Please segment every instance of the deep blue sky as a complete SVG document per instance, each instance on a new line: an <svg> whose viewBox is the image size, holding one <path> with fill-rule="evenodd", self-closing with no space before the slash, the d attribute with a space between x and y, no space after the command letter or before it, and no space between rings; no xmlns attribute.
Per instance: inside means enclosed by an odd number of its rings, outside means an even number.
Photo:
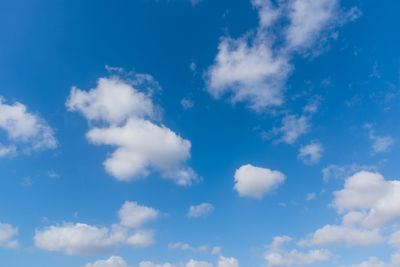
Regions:
<svg viewBox="0 0 400 267"><path fill-rule="evenodd" d="M16 150L0 156L0 226L9 225L19 232L8 239L0 237L0 267L39 266L80 266L116 255L122 257L130 267L145 261L179 264L190 260L207 261L218 267L237 267L217 263L222 257L238 259L241 266L293 266L289 264L273 265L267 258L268 252L287 253L294 249L308 257L309 250L329 251L330 256L315 262L315 266L352 266L375 256L389 265L391 255L399 249L388 241L397 230L400 211L390 210L394 217L387 222L372 226L342 226L342 218L348 211L362 211L366 216L377 207L354 207L342 212L335 202L334 191L342 190L350 176L363 170L382 176L395 193L398 185L387 181L399 179L400 95L400 2L396 0L378 1L320 1L335 5L322 15L324 23L311 20L320 15L315 0L272 1L272 6L282 13L270 28L261 28L259 16L272 17L271 13L262 10L270 1L230 0L203 0L195 4L188 0L43 1L3 0L0 4L0 102L0 146ZM158 115L152 118L129 114L124 119L144 120L158 127L163 125L182 139L191 141L190 157L175 161L164 146L156 147L152 158L165 151L169 166L150 165L147 178L120 181L102 164L118 147L101 144L93 146L86 134L97 127L123 127L126 122L108 121L101 117L91 121L77 105L72 112L66 104L74 85L84 93L97 86L98 78L120 81L135 92L143 92L156 108ZM118 212L126 200L158 211L158 217L142 227L154 230L154 243L144 248L134 248L123 241L110 245L107 250L77 251L70 253L50 242L46 248L39 245L35 236L52 226L58 229L80 223L100 228L120 223ZM343 238L331 243L300 246L297 242L304 239L311 240L314 232L328 224L352 230L378 231L383 239L372 244L350 244ZM278 171L285 176L285 181L264 189L262 197L255 197L253 191L245 193L235 186L238 179L248 182L254 172L236 175L238 169L248 164L266 170ZM40 133L34 133L27 139L12 136L16 130L9 125L17 120L7 108L14 107L17 101L26 107L26 115L37 117L36 125L27 125L24 134L38 126L58 143L35 149ZM217 75L219 48L225 42L233 42L228 59L234 58L235 44L247 45L248 50L242 58L245 68ZM300 20L297 32L317 25L309 35L311 39L304 46L290 47L288 30L295 22L290 19L297 2L310 8ZM254 109L251 98L232 99L239 92L244 94L256 88L256 98L265 102L261 95L278 79L281 104ZM269 64L256 48L268 48L276 58L282 58L291 70L251 78L240 75L247 71L253 73ZM181 186L163 176L176 163L194 170L193 185ZM151 84L152 94L137 84L137 73L151 75L161 88ZM189 207L209 203L214 208L198 218L187 217ZM275 236L289 236L293 239L282 249L273 248L271 244ZM400 208L400 198L386 199L387 191L377 201ZM303 116L304 120L290 129L281 127L290 116L296 120ZM228 78L235 80L213 87L213 80ZM298 132L293 141L284 140L288 130ZM171 248L178 242L189 244L193 249ZM367 199L377 187L366 187L362 191ZM329 166L337 172L328 179L323 173ZM250 65L246 60L254 55L260 65ZM180 102L187 99L193 106L185 109ZM9 241L18 240L18 247L7 248ZM222 254L210 252L215 245L221 247ZM224 90L220 97L212 97L216 90ZM106 66L124 69L111 73ZM303 111L309 105L314 105L316 111ZM308 145L313 151L301 157ZM260 179L275 179L270 175L262 174ZM201 245L208 245L207 251L198 251ZM109 94L119 93L109 86ZM311 24L300 24L308 18ZM128 227L131 232L142 230ZM103 265L121 267L126 265Z"/></svg>

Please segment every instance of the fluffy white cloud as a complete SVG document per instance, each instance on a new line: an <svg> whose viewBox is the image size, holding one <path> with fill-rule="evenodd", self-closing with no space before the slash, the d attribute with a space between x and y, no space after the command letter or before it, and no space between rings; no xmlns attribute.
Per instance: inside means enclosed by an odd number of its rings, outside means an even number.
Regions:
<svg viewBox="0 0 400 267"><path fill-rule="evenodd" d="M284 182L286 178L284 174L278 171L275 171L265 168L256 167L249 164L242 166L236 170L234 177L235 182L234 189L238 192L240 196L252 197L261 199L263 196Z"/></svg>
<svg viewBox="0 0 400 267"><path fill-rule="evenodd" d="M397 231L393 233L390 237L388 243L392 246L397 248L400 249L400 231Z"/></svg>
<svg viewBox="0 0 400 267"><path fill-rule="evenodd" d="M96 87L87 92L73 87L65 106L71 111L79 111L87 118L92 126L87 135L89 142L95 145L109 145L117 148L104 163L107 172L120 181L126 181L146 177L152 170L160 172L162 177L172 179L179 185L190 185L197 177L193 170L185 164L190 157L191 143L163 125L158 125L150 119L156 119L158 112L150 97L150 93L145 94L137 88L143 87L143 83L147 83L154 84L153 78L149 75L137 74L131 79L124 80L116 76L109 78L100 78Z"/></svg>
<svg viewBox="0 0 400 267"><path fill-rule="evenodd" d="M159 213L159 211L152 208L141 205L135 202L126 201L121 208L118 213L122 225L129 227L135 228L139 227L148 222L156 219Z"/></svg>
<svg viewBox="0 0 400 267"><path fill-rule="evenodd" d="M136 228L156 218L159 212L154 209L139 205L135 202L125 202L119 211L120 223L114 224L109 227L101 227L89 225L81 223L65 223L61 225L54 225L40 229L36 229L34 239L36 246L44 250L57 251L67 254L83 254L102 253L110 251L116 247L125 245L129 245L135 247L146 247L155 243L153 230L139 229L132 230L132 228Z"/></svg>
<svg viewBox="0 0 400 267"><path fill-rule="evenodd" d="M264 255L264 257L268 262L268 266L272 267L291 266L299 266L308 265L321 262L327 261L331 256L331 254L328 250L324 249L309 250L308 252L304 253L300 252L295 249L288 251L283 248L284 243L288 242L292 240L289 236L279 236L275 237L273 243L269 245L267 250Z"/></svg>
<svg viewBox="0 0 400 267"><path fill-rule="evenodd" d="M354 164L342 166L340 166L332 164L326 167L322 170L323 176L323 180L326 182L332 179L343 179L347 178L360 171L365 171L376 172L378 168L376 167L378 166L362 165Z"/></svg>
<svg viewBox="0 0 400 267"><path fill-rule="evenodd" d="M301 146L298 157L306 164L311 165L318 163L321 157L322 157L323 147L321 143L313 141L309 144L304 146Z"/></svg>
<svg viewBox="0 0 400 267"><path fill-rule="evenodd" d="M197 218L209 215L211 213L214 211L214 208L212 204L208 203L202 203L202 204L195 206L190 206L189 211L187 215L187 217L192 218Z"/></svg>
<svg viewBox="0 0 400 267"><path fill-rule="evenodd" d="M218 262L218 267L239 267L239 261L236 259L232 257L228 258L226 257L220 256Z"/></svg>
<svg viewBox="0 0 400 267"><path fill-rule="evenodd" d="M18 236L18 228L12 226L12 225L4 223L0 223L0 247L13 248L15 248L19 246L19 244L17 240L15 238L17 234Z"/></svg>
<svg viewBox="0 0 400 267"><path fill-rule="evenodd" d="M18 102L11 105L6 104L4 98L0 96L0 128L7 132L8 138L13 143L9 146L5 147L2 145L0 154L3 156L10 153L15 152L15 143L21 143L27 145L29 149L53 149L57 147L57 141L54 136L54 131L44 120L37 115L28 112L26 106Z"/></svg>
<svg viewBox="0 0 400 267"><path fill-rule="evenodd" d="M374 153L379 153L388 152L393 145L395 144L395 140L390 136L376 136L374 132L373 126L370 124L368 124L365 126L368 130L369 128L369 139L373 141L373 145L372 146Z"/></svg>
<svg viewBox="0 0 400 267"><path fill-rule="evenodd" d="M400 181L396 180L385 180L382 174L363 171L361 171L350 177L345 182L344 189L334 192L335 198L332 204L338 211L340 213L344 213L348 211L361 211L366 212L366 216L362 219L361 225L368 227L373 227L380 226L389 222L400 215Z"/></svg>
<svg viewBox="0 0 400 267"><path fill-rule="evenodd" d="M129 266L125 261L124 259L118 256L111 256L109 259L105 260L99 260L93 263L89 263L84 266L86 267L129 267Z"/></svg>
<svg viewBox="0 0 400 267"><path fill-rule="evenodd" d="M282 134L281 141L282 141L288 144L293 144L300 136L305 134L309 131L310 125L310 117L308 116L303 115L299 116L295 115L286 115L282 120L282 126L277 130Z"/></svg>
<svg viewBox="0 0 400 267"><path fill-rule="evenodd" d="M233 102L243 101L249 103L250 108L256 111L260 111L268 107L279 106L284 102L284 94L286 82L294 66L289 62L295 53L301 53L312 48L316 40L326 40L326 33L330 31L336 26L342 25L349 20L346 16L342 16L339 5L336 0L304 0L280 1L276 4L271 1L252 0L252 4L259 12L259 25L255 34L249 33L238 39L234 39L226 37L220 42L214 64L208 69L208 84L207 89L213 97L218 98L225 94L229 94ZM354 11L349 14L355 18Z"/></svg>
<svg viewBox="0 0 400 267"><path fill-rule="evenodd" d="M34 239L36 246L44 250L53 251L59 251L68 254L82 254L101 253L109 251L115 246L122 244L126 239L127 230L115 225L111 230L105 227L98 227L80 223L74 224L66 223L61 226L53 226L47 227L41 230L36 230Z"/></svg>

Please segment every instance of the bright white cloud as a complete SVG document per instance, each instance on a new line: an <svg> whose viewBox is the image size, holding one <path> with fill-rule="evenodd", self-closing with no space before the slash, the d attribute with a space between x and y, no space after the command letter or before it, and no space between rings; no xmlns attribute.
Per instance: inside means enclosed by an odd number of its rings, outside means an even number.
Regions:
<svg viewBox="0 0 400 267"><path fill-rule="evenodd" d="M139 205L135 202L130 202L126 201L119 211L120 223L114 224L109 227L101 227L80 223L64 223L61 225L54 225L40 229L36 229L34 239L36 246L44 250L61 252L65 254L87 254L108 252L117 247L125 245L129 245L136 248L141 247L147 247L155 243L154 238L154 231L145 229L132 229L143 226L147 222L156 219L158 211L151 208Z"/></svg>
<svg viewBox="0 0 400 267"><path fill-rule="evenodd" d="M66 223L60 226L53 226L47 227L41 230L36 230L34 239L36 246L44 250L53 251L59 251L68 254L80 254L103 253L111 250L114 246L122 244L126 238L126 230L116 226L111 230L105 227L98 227L80 223L74 224Z"/></svg>
<svg viewBox="0 0 400 267"><path fill-rule="evenodd" d="M0 223L0 247L11 248L15 248L19 246L19 244L17 240L15 238L18 234L18 228L12 226L12 225L4 223Z"/></svg>
<svg viewBox="0 0 400 267"><path fill-rule="evenodd" d="M2 156L15 152L15 144L19 143L24 144L30 149L38 150L41 149L53 149L57 147L57 141L54 136L54 130L39 116L28 112L26 106L18 102L11 105L6 104L4 98L0 96L0 128L7 132L8 138L13 144L5 147L2 145L0 153Z"/></svg>
<svg viewBox="0 0 400 267"><path fill-rule="evenodd" d="M105 260L99 260L93 263L89 263L84 266L86 267L129 267L129 266L125 261L124 259L118 256L111 256L109 259Z"/></svg>
<svg viewBox="0 0 400 267"><path fill-rule="evenodd" d="M288 144L293 144L300 136L305 134L309 131L310 127L310 117L303 115L299 116L295 115L286 115L282 120L282 126L277 130L282 134L281 141L282 141Z"/></svg>
<svg viewBox="0 0 400 267"><path fill-rule="evenodd" d="M391 261L387 263L384 262L379 260L377 257L372 257L367 261L362 262L361 264L354 265L348 266L351 267L396 267L400 266L400 254L398 253L391 255Z"/></svg>
<svg viewBox="0 0 400 267"><path fill-rule="evenodd" d="M198 261L191 259L190 261L186 263L185 267L212 267L214 266L210 263L203 261Z"/></svg>
<svg viewBox="0 0 400 267"><path fill-rule="evenodd" d="M160 264L156 264L152 262L148 261L142 261L144 262L140 262L139 267L177 267L176 265L169 263Z"/></svg>
<svg viewBox="0 0 400 267"><path fill-rule="evenodd" d="M321 143L313 141L309 144L304 146L301 146L299 152L298 156L305 164L312 165L318 163L320 159L322 156L323 151L323 147Z"/></svg>
<svg viewBox="0 0 400 267"><path fill-rule="evenodd" d="M259 25L255 34L249 33L242 37L237 39L226 37L222 38L218 48L218 53L215 58L214 64L208 69L208 82L207 89L212 96L219 98L226 94L230 95L233 102L247 102L250 108L258 112L268 107L281 106L284 102L284 93L287 80L294 67L290 62L294 55L312 49L317 40L326 40L327 33L348 21L356 18L354 10L344 17L336 0L304 0L282 1L275 3L271 1L252 0L253 5L259 12Z"/></svg>
<svg viewBox="0 0 400 267"><path fill-rule="evenodd" d="M147 206L140 205L136 202L126 201L121 208L118 213L119 217L121 221L121 225L134 228L137 228L148 222L156 219L159 213L160 212L150 207L145 207Z"/></svg>
<svg viewBox="0 0 400 267"><path fill-rule="evenodd" d="M192 218L196 218L203 217L208 215L214 211L214 207L212 204L208 203L202 203L202 204L195 206L190 206L187 216L187 217Z"/></svg>
<svg viewBox="0 0 400 267"><path fill-rule="evenodd" d="M310 250L305 253L300 252L295 249L288 251L282 247L284 244L292 240L289 236L279 236L274 238L274 240L272 244L268 246L268 248L263 257L267 260L269 267L298 266L308 265L326 261L331 257L331 253L327 249L322 249Z"/></svg>
<svg viewBox="0 0 400 267"><path fill-rule="evenodd" d="M256 167L249 164L242 166L236 170L234 177L235 182L234 189L238 192L240 196L252 197L261 199L263 196L277 187L284 182L286 178L284 174L278 171L275 171L265 168Z"/></svg>
<svg viewBox="0 0 400 267"><path fill-rule="evenodd" d="M163 125L158 125L150 120L157 116L157 110L150 97L150 93L146 94L137 89L150 82L148 90L152 91L151 84L155 83L150 75L136 74L133 79L124 80L116 76L109 78L99 78L97 87L87 92L73 87L65 106L71 111L78 111L86 117L92 125L97 123L98 126L92 126L87 135L89 142L95 145L108 145L117 148L104 163L107 172L120 181L127 181L145 177L152 171L159 171L162 177L172 179L179 185L190 185L197 177L193 170L185 164L190 157L191 143Z"/></svg>

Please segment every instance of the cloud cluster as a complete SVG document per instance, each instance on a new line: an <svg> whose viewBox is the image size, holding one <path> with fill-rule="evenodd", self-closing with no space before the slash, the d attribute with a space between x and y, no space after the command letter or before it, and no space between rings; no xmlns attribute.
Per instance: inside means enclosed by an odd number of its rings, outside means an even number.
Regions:
<svg viewBox="0 0 400 267"><path fill-rule="evenodd" d="M304 146L301 146L299 152L298 156L305 164L309 165L313 165L317 163L318 163L322 156L323 151L323 147L321 143L319 142L314 141L309 144Z"/></svg>
<svg viewBox="0 0 400 267"><path fill-rule="evenodd" d="M124 259L118 256L111 256L109 259L105 260L99 260L93 263L89 263L84 266L86 267L129 267L129 266L125 261Z"/></svg>
<svg viewBox="0 0 400 267"><path fill-rule="evenodd" d="M242 166L236 170L234 177L235 184L234 189L238 192L239 196L251 197L261 199L264 195L268 193L277 187L284 182L286 178L284 174L278 171L271 170L266 168L256 167L250 164Z"/></svg>
<svg viewBox="0 0 400 267"><path fill-rule="evenodd" d="M329 260L331 254L328 250L324 249L320 249L310 250L305 253L300 252L295 249L288 251L282 247L284 244L292 240L289 236L278 236L274 238L272 245L267 246L267 250L264 254L264 257L267 261L269 267L280 267L298 265L298 266L307 265L323 262Z"/></svg>
<svg viewBox="0 0 400 267"><path fill-rule="evenodd" d="M268 107L281 106L284 102L284 93L287 80L294 68L290 61L295 54L305 54L328 39L333 29L357 17L357 8L347 12L342 11L337 0L300 0L272 2L272 1L253 0L252 3L259 15L259 24L255 33L251 32L240 38L236 39L225 37L220 42L214 64L208 69L208 84L207 89L212 96L218 98L229 93L233 102L247 102L250 108L256 111L261 111Z"/></svg>
<svg viewBox="0 0 400 267"><path fill-rule="evenodd" d="M157 218L158 212L152 208L139 205L135 202L130 202L126 201L118 213L121 220L119 224L114 224L110 227L101 227L89 225L81 223L64 223L61 225L55 225L35 230L34 242L36 246L44 250L61 252L67 254L87 254L108 252L119 246L125 245L129 245L133 247L148 247L154 243L154 231L140 228L146 223Z"/></svg>
<svg viewBox="0 0 400 267"><path fill-rule="evenodd" d="M162 177L174 180L177 184L185 186L190 184L198 177L186 163L190 156L191 143L163 125L154 123L158 115L157 109L151 99L152 84L155 82L151 76L142 74L135 74L132 79L123 79L118 76L98 79L96 88L86 91L73 87L66 104L69 111L79 111L89 122L91 128L87 134L88 141L95 145L107 145L117 148L104 163L107 172L120 181L127 181L148 176L151 171L158 171ZM147 83L145 87L149 92L145 93L138 89L143 87L143 83Z"/></svg>
<svg viewBox="0 0 400 267"><path fill-rule="evenodd" d="M14 155L17 151L17 145L21 144L25 146L24 149L28 151L32 150L53 149L57 147L57 141L54 135L54 130L40 117L27 111L26 107L24 104L17 102L11 105L7 104L4 98L0 96L0 129L6 131L8 139L11 143L7 145L0 144L0 157L8 155Z"/></svg>
<svg viewBox="0 0 400 267"><path fill-rule="evenodd" d="M345 180L344 189L334 192L334 199L331 205L335 208L338 214L342 216L342 224L338 225L326 225L313 233L310 239L301 241L299 245L326 245L343 242L350 246L355 245L367 246L382 243L385 239L382 235L382 228L393 222L396 218L400 217L400 181L396 180L386 180L381 174L374 172L360 171ZM396 235L394 234L391 239L394 246L396 243Z"/></svg>

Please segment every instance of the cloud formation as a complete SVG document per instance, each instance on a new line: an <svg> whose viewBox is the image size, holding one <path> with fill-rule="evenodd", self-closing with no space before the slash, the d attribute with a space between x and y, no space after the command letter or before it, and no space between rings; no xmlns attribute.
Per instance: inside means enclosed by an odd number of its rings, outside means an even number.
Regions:
<svg viewBox="0 0 400 267"><path fill-rule="evenodd" d="M208 215L214 211L214 207L212 204L208 203L202 203L202 204L195 206L190 206L189 210L187 214L187 217L192 218L196 218L203 217Z"/></svg>
<svg viewBox="0 0 400 267"><path fill-rule="evenodd" d="M91 127L86 136L89 142L95 145L108 145L116 148L114 152L103 162L107 172L118 180L127 181L143 178L149 175L152 170L160 173L162 177L174 180L178 185L187 186L197 179L195 172L185 163L190 157L191 144L189 140L184 139L165 126L154 122L158 115L157 109L151 99L151 92L157 89L158 85L150 75L136 74L131 79L123 79L119 76L98 79L96 88L86 91L73 87L66 104L69 111L78 111L88 120ZM146 87L147 94L137 88Z"/></svg>
<svg viewBox="0 0 400 267"><path fill-rule="evenodd" d="M301 146L299 152L298 156L305 164L309 165L313 165L317 163L318 163L322 156L323 151L323 147L321 143L319 142L314 141L309 144L304 146Z"/></svg>
<svg viewBox="0 0 400 267"><path fill-rule="evenodd" d="M19 244L17 240L15 238L18 234L18 228L12 226L12 225L5 223L0 223L0 247L11 248L15 248L19 246Z"/></svg>
<svg viewBox="0 0 400 267"><path fill-rule="evenodd" d="M261 199L264 195L268 193L277 187L284 182L286 178L284 174L278 171L274 171L266 168L256 167L249 164L242 166L236 170L234 177L235 184L234 189L238 192L239 196L246 197L251 197Z"/></svg>
<svg viewBox="0 0 400 267"><path fill-rule="evenodd" d="M218 47L218 53L215 58L214 64L210 67L207 73L208 80L207 89L213 97L218 98L228 94L233 102L246 102L250 108L258 112L270 107L281 106L284 102L284 93L287 80L295 67L290 61L295 54L303 55L312 51L314 46L320 46L325 40L329 39L329 34L337 27L357 18L359 14L355 8L347 12L342 11L337 0L304 0L282 1L275 3L271 1L253 0L252 4L258 12L259 22L257 29L237 39L223 37Z"/></svg>

